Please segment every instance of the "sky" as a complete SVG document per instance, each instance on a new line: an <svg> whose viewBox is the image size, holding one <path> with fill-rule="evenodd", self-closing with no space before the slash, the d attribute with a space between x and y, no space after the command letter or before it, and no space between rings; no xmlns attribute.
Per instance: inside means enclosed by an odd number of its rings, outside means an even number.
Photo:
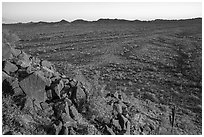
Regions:
<svg viewBox="0 0 204 137"><path fill-rule="evenodd" d="M103 2L99 3L89 2L76 2L78 3L70 2L13 2L2 2L2 13L3 21L14 22L26 22L35 21L33 22L42 21L59 21L63 19L68 21L72 21L78 19L82 19L91 21L100 19L101 18L119 19L136 20L136 19L143 20L166 19L186 19L191 18L202 17L202 3L197 2L193 3L193 2L170 3L166 2L164 3L158 2L160 3L154 2L155 3L148 2L144 3L134 2L106 2L108 3Z"/></svg>

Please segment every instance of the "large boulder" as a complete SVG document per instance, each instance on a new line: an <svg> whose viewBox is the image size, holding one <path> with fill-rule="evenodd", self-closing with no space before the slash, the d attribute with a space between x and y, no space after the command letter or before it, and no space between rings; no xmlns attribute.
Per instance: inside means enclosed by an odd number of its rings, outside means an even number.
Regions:
<svg viewBox="0 0 204 137"><path fill-rule="evenodd" d="M45 86L46 86L46 82L39 74L35 73L34 73L30 75L26 78L21 81L20 82L19 84L22 89L27 96L33 100L34 100L35 104L39 107L40 107L40 103L45 101L46 97Z"/></svg>

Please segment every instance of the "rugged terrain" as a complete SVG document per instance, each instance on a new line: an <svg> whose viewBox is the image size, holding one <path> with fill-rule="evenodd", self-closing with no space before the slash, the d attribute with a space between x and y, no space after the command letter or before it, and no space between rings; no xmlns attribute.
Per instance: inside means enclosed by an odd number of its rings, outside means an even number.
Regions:
<svg viewBox="0 0 204 137"><path fill-rule="evenodd" d="M170 134L202 134L202 23L202 19L197 19L174 21L168 21L158 20L149 22L114 20L107 20L103 19L95 22L90 22L79 20L70 23L63 20L56 23L45 23L45 22L21 24L3 25L3 44L4 42L3 51L6 57L3 61L3 71L2 73L16 79L22 89L23 97L20 93L16 95L12 85L13 81L8 78L3 79L3 133L28 134L58 134L60 128L60 134ZM76 113L80 120L72 117L74 125L65 126L62 116L57 114L54 106L57 104L56 97L65 103L62 93L72 92L72 88L80 89L84 86L83 92L79 90L76 100L71 94L67 95ZM36 99L38 103L46 101L47 94L38 99L39 95L43 94L51 89L56 98L52 100L45 103L54 112L44 118L34 111L32 106L28 105L29 109L17 101L25 99ZM45 74L51 69L58 82L57 84L51 77L47 78L50 83L43 86L39 84L40 91L39 94L35 94L38 89L34 88L29 89L28 86L34 84L28 80L36 78L36 73ZM12 51L12 58L7 58L7 52L4 52L4 46L23 50L26 54L19 56L20 52ZM48 60L53 65L43 66L40 60ZM27 121L32 122L35 128L28 128L25 124ZM15 66L13 71L5 67L9 61L11 66ZM68 82L62 82L64 86L54 90L64 79L68 80ZM71 81L82 84L77 84L66 89ZM20 62L25 59L28 66L23 66ZM41 105L37 108L43 112L45 112ZM39 131L39 126L43 126L43 130ZM20 129L16 126L21 123ZM4 88L10 85L10 89ZM31 54L32 58L26 56ZM28 70L30 67L35 69ZM36 82L40 79L37 77ZM19 98L15 101L16 96ZM10 115L11 111L15 112Z"/></svg>

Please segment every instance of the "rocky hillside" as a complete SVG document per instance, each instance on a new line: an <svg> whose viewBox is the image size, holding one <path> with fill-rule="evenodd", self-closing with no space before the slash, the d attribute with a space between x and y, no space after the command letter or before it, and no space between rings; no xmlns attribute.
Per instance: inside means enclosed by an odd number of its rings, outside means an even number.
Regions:
<svg viewBox="0 0 204 137"><path fill-rule="evenodd" d="M85 134L94 135L135 135L158 134L202 134L201 128L194 124L193 116L189 117L189 115L185 114L182 109L175 106L169 106L160 104L156 104L148 100L148 101L139 100L133 96L128 96L124 93L125 89L120 88L115 91L109 91L105 90L105 85L99 85L97 74L93 81L88 81L79 70L74 70L75 78L70 78L63 74L59 73L51 62L37 58L28 54L21 50L15 49L15 41L18 41L18 37L9 33L8 31L3 32L2 57L2 93L3 99L2 103L3 129L2 134L12 134L17 135L28 134L39 134L72 135L81 135Z"/></svg>

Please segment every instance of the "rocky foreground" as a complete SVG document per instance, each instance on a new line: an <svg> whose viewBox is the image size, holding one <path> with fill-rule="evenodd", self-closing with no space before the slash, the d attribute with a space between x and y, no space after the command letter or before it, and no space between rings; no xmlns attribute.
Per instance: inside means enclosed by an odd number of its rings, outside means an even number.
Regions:
<svg viewBox="0 0 204 137"><path fill-rule="evenodd" d="M85 79L81 72L77 69L74 79L70 78L65 75L58 72L52 63L27 54L20 50L13 48L11 44L4 40L2 47L2 84L3 104L2 106L3 126L2 130L3 134L12 134L16 135L29 134L81 135L83 134L96 135L137 135L160 134L202 134L201 128L194 124L193 119L186 114L182 112L182 109L175 106L169 106L160 104L156 104L150 101L143 101L134 97L134 95L128 96L124 93L124 89L120 88L114 92L106 91L104 85L99 85L96 78L93 83Z"/></svg>

